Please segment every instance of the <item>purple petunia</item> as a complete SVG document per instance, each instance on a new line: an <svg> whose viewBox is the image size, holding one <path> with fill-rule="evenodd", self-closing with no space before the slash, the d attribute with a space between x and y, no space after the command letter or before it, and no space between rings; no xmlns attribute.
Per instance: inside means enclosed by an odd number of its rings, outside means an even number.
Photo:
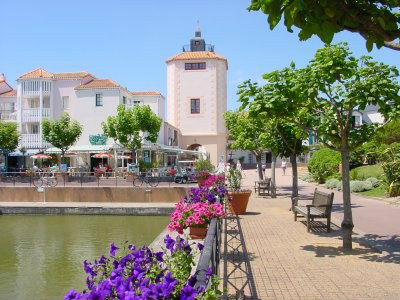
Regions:
<svg viewBox="0 0 400 300"><path fill-rule="evenodd" d="M180 294L180 300L194 300L198 293L194 288L189 285L186 285L182 290Z"/></svg>
<svg viewBox="0 0 400 300"><path fill-rule="evenodd" d="M204 245L200 243L197 243L197 247L199 251L202 251L204 247Z"/></svg>
<svg viewBox="0 0 400 300"><path fill-rule="evenodd" d="M110 249L109 251L111 256L115 256L116 252L119 248L115 246L114 242L110 245Z"/></svg>
<svg viewBox="0 0 400 300"><path fill-rule="evenodd" d="M79 300L81 298L81 294L74 290L71 290L65 295L64 300Z"/></svg>

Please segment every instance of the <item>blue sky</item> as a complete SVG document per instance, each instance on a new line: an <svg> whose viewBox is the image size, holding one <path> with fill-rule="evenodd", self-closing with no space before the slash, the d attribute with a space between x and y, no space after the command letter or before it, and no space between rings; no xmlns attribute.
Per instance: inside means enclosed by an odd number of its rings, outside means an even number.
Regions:
<svg viewBox="0 0 400 300"><path fill-rule="evenodd" d="M5 73L10 84L15 85L15 79L22 74L41 66L51 72L76 71L87 70L99 78L110 78L132 90L158 90L166 94L166 59L180 52L182 45L187 44L193 35L197 20L199 20L205 42L215 44L215 51L228 59L228 109L234 109L238 106L236 92L238 84L247 79L259 81L264 73L288 66L292 60L300 67L306 65L317 49L324 46L317 37L304 42L298 41L297 34L288 33L281 23L274 31L270 31L266 20L266 16L258 12L248 12L246 9L250 1L214 0L156 0L152 1L94 0L81 1L75 0L61 1L39 0L33 1L23 0L17 1L5 0L1 6L0 27L2 31L0 43L0 73ZM368 54L365 48L365 41L356 34L341 33L335 37L335 42L347 41L352 51L358 56ZM381 48L370 53L375 59L399 67L400 52Z"/></svg>

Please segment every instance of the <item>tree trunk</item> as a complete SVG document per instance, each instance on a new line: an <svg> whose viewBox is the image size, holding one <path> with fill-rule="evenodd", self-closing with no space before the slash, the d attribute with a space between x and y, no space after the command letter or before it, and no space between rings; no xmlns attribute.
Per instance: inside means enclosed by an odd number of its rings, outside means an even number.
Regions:
<svg viewBox="0 0 400 300"><path fill-rule="evenodd" d="M271 196L272 198L276 198L276 178L275 174L276 162L276 157L273 153L272 155L271 172Z"/></svg>
<svg viewBox="0 0 400 300"><path fill-rule="evenodd" d="M65 162L65 150L61 150L62 152L61 153L61 157L60 168L61 170L61 164L64 164Z"/></svg>
<svg viewBox="0 0 400 300"><path fill-rule="evenodd" d="M342 222L341 227L343 231L343 250L352 250L352 231L354 226L352 218L351 198L350 191L349 158L349 153L348 149L341 150L342 163L342 167L343 197L344 213L344 217Z"/></svg>
<svg viewBox="0 0 400 300"><path fill-rule="evenodd" d="M262 180L264 179L262 167L261 158L261 154L256 154L256 158L258 171L259 179Z"/></svg>
<svg viewBox="0 0 400 300"><path fill-rule="evenodd" d="M292 198L297 197L298 197L298 180L297 163L296 156L297 155L293 154L291 156L290 154L290 159L292 170Z"/></svg>

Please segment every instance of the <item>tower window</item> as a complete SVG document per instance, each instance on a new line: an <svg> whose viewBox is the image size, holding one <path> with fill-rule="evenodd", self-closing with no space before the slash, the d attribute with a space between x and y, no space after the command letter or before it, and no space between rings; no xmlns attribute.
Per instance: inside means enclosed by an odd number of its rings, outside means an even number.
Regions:
<svg viewBox="0 0 400 300"><path fill-rule="evenodd" d="M101 93L99 93L95 95L95 99L96 107L104 106L103 105L103 97Z"/></svg>
<svg viewBox="0 0 400 300"><path fill-rule="evenodd" d="M199 114L200 112L200 99L191 99L191 114Z"/></svg>
<svg viewBox="0 0 400 300"><path fill-rule="evenodd" d="M185 70L199 70L206 69L206 64L205 62L203 63L185 63Z"/></svg>

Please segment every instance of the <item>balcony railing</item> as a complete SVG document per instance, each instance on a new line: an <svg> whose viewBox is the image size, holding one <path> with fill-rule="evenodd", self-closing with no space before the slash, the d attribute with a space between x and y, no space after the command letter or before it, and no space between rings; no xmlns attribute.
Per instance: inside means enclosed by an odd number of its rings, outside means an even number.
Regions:
<svg viewBox="0 0 400 300"><path fill-rule="evenodd" d="M21 146L26 148L41 149L46 149L51 147L51 144L48 143L44 141L43 142L40 134L22 134L21 137Z"/></svg>
<svg viewBox="0 0 400 300"><path fill-rule="evenodd" d="M16 121L16 113L6 112L0 112L0 120L5 121Z"/></svg>
<svg viewBox="0 0 400 300"><path fill-rule="evenodd" d="M22 122L39 122L41 121L40 114L40 108L32 108L28 109L23 109L22 112ZM50 108L43 108L42 111L42 119L45 118L49 118L50 116Z"/></svg>
<svg viewBox="0 0 400 300"><path fill-rule="evenodd" d="M42 95L49 95L51 94L52 86L52 82L48 81L23 81L22 84L22 95L25 96L39 96L42 91Z"/></svg>
<svg viewBox="0 0 400 300"><path fill-rule="evenodd" d="M214 45L208 44L206 44L205 47L205 51L215 52L214 51ZM185 52L190 52L191 50L191 45L189 44L187 45L183 45L182 47L182 51Z"/></svg>

